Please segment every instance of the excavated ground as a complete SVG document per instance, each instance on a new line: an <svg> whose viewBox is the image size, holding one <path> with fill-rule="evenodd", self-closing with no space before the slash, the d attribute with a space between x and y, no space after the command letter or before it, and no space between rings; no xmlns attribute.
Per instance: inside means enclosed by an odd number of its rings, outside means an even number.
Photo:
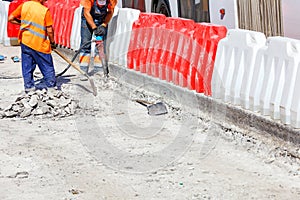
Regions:
<svg viewBox="0 0 300 200"><path fill-rule="evenodd" d="M72 69L57 80L63 92L49 94L42 90L26 96L22 93L21 63L12 63L11 56L20 55L19 47L0 47L0 54L8 56L6 60L0 64L0 108L1 113L0 126L0 199L7 200L31 199L66 200L123 199L300 199L300 150L298 146L281 140L272 136L236 127L226 122L215 121L214 116L192 110L179 102L168 101L166 97L145 91L143 85L138 87L122 83L112 77L106 82L101 73L93 76L99 94L94 98L88 81L80 81L81 75ZM164 102L168 110L168 114L156 116L148 115L147 108L135 102L135 98L152 102ZM57 73L61 71L68 65L53 53ZM41 76L37 69L36 76Z"/></svg>

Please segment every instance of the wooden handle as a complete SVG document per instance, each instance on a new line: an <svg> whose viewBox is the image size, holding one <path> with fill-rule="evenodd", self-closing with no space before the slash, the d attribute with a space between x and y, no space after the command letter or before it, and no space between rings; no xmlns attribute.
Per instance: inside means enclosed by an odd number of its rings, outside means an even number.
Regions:
<svg viewBox="0 0 300 200"><path fill-rule="evenodd" d="M53 49L54 52L56 53L62 58L69 64L78 71L82 74L86 76L88 75L83 71L81 70L79 66L78 66L72 62L64 55L59 51L57 49Z"/></svg>

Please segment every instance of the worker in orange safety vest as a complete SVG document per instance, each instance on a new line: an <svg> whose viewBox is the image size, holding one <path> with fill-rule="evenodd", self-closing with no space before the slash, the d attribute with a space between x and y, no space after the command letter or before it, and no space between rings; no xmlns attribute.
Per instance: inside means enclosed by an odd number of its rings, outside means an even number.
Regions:
<svg viewBox="0 0 300 200"><path fill-rule="evenodd" d="M93 34L96 36L102 36L104 39L104 51L105 53L105 48L107 29L108 24L112 17L114 12L114 9L117 3L117 0L81 0L80 3L83 6L81 20L81 41L80 58L79 57L80 64L80 68L87 73L90 62L91 52L91 44L85 45L87 46L81 47L85 44L89 43L92 39ZM95 72L99 71L102 64L98 54L96 54L94 58L94 68Z"/></svg>
<svg viewBox="0 0 300 200"><path fill-rule="evenodd" d="M19 40L21 47L22 71L23 78L24 82L25 92L35 90L35 86L33 77L33 73L37 64L44 77L45 83L48 88L54 88L56 85L56 80L54 67L53 63L53 59L51 55L51 50L56 47L54 39L54 32L52 27L53 23L52 17L50 12L48 8L43 5L47 0L32 0L23 3L16 8L10 15L8 18L9 22L20 25Z"/></svg>

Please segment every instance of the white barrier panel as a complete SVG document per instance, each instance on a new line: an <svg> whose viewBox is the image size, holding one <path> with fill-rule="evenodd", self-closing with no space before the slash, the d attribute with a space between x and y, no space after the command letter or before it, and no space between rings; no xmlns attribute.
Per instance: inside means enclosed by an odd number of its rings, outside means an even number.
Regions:
<svg viewBox="0 0 300 200"><path fill-rule="evenodd" d="M291 124L291 110L293 110L294 116L300 115L299 104L299 83L300 73L299 75L300 67L300 41L287 38L281 38L286 41L286 57L284 63L283 74L285 75L283 92L282 97L280 104L280 118L283 123L287 124ZM294 118L292 126L299 128L299 119ZM295 100L298 100L293 104L291 103Z"/></svg>
<svg viewBox="0 0 300 200"><path fill-rule="evenodd" d="M291 101L296 77L297 67L300 60L298 55L300 47L300 41L281 37L271 37L267 39L267 46L261 49L258 55L255 65L253 77L254 77L251 87L250 98L250 102L251 106L254 111L260 110L263 115L271 115L272 118L276 119L280 119L280 105L283 109L284 107L282 116L286 116L281 120L285 123L289 123L289 112L291 105Z"/></svg>
<svg viewBox="0 0 300 200"><path fill-rule="evenodd" d="M265 45L266 38L263 33L245 30L235 29L230 29L227 34L227 37L223 38L219 43L216 55L216 58L212 80L212 97L214 98L221 99L225 102L231 102L234 104L242 104L245 108L249 108L249 96L253 70L255 61L257 54L258 50Z"/></svg>
<svg viewBox="0 0 300 200"><path fill-rule="evenodd" d="M209 5L210 21L211 23L226 26L228 30L229 29L234 29L238 28L238 19L237 4L236 0L217 0L219 1L213 0L209 0Z"/></svg>
<svg viewBox="0 0 300 200"><path fill-rule="evenodd" d="M75 9L73 21L71 34L70 39L70 45L71 49L76 50L78 50L80 48L81 36L81 22L82 6L79 7Z"/></svg>
<svg viewBox="0 0 300 200"><path fill-rule="evenodd" d="M110 49L109 58L109 62L122 66L126 66L127 64L127 54L131 35L133 22L134 23L139 17L140 11L138 10L127 8L121 8L118 13L117 26L115 34L113 39L110 39L111 41L109 48Z"/></svg>
<svg viewBox="0 0 300 200"><path fill-rule="evenodd" d="M291 116L290 118L291 122L291 126L295 127L296 128L300 128L300 91L299 93L300 87L300 64L298 64L297 69L296 77L295 86L293 90L292 101L290 110ZM283 113L285 112L281 112L281 114ZM283 111L282 108L281 111Z"/></svg>
<svg viewBox="0 0 300 200"><path fill-rule="evenodd" d="M7 33L7 25L8 11L10 2L4 1L0 1L0 43L2 43L6 46L10 46L10 38L8 38Z"/></svg>

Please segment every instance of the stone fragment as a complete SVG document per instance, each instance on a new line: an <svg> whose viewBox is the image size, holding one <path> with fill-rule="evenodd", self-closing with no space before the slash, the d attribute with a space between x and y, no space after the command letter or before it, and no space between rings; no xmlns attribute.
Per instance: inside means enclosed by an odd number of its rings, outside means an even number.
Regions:
<svg viewBox="0 0 300 200"><path fill-rule="evenodd" d="M34 115L42 115L43 113L42 109L40 108L36 108L38 109L34 109L31 114Z"/></svg>
<svg viewBox="0 0 300 200"><path fill-rule="evenodd" d="M4 118L5 116L5 115L4 111L0 111L0 119Z"/></svg>
<svg viewBox="0 0 300 200"><path fill-rule="evenodd" d="M6 117L14 117L18 115L18 113L13 111L5 111L4 113Z"/></svg>
<svg viewBox="0 0 300 200"><path fill-rule="evenodd" d="M55 108L57 106L57 102L54 100L49 100L45 103L47 103L47 105L52 106L50 107Z"/></svg>
<svg viewBox="0 0 300 200"><path fill-rule="evenodd" d="M25 108L21 114L20 115L21 118L23 118L27 117L31 115L32 108L31 107L29 108Z"/></svg>
<svg viewBox="0 0 300 200"><path fill-rule="evenodd" d="M31 108L31 105L30 107L28 99L25 99L25 98L21 100L21 102L25 109L26 108Z"/></svg>
<svg viewBox="0 0 300 200"><path fill-rule="evenodd" d="M23 110L20 105L16 104L15 103L12 107L12 111L17 112L22 112Z"/></svg>
<svg viewBox="0 0 300 200"><path fill-rule="evenodd" d="M73 100L69 105L70 110L70 114L74 115L73 114L75 113L76 105L76 104Z"/></svg>
<svg viewBox="0 0 300 200"><path fill-rule="evenodd" d="M39 108L44 107L48 107L47 103L42 101L38 101L38 106Z"/></svg>
<svg viewBox="0 0 300 200"><path fill-rule="evenodd" d="M66 106L65 111L67 114L71 114L71 110L68 106L67 108Z"/></svg>
<svg viewBox="0 0 300 200"><path fill-rule="evenodd" d="M72 100L71 99L67 99L63 98L60 102L60 107L65 107L70 103L71 103Z"/></svg>
<svg viewBox="0 0 300 200"><path fill-rule="evenodd" d="M31 96L29 103L29 104L32 108L36 106L37 106L38 102L38 96L36 95L32 95L34 96Z"/></svg>
<svg viewBox="0 0 300 200"><path fill-rule="evenodd" d="M46 114L50 112L50 110L49 106L45 106L40 108L44 115L45 114Z"/></svg>
<svg viewBox="0 0 300 200"><path fill-rule="evenodd" d="M13 104L12 104L8 106L3 110L5 111L9 111L12 107Z"/></svg>

